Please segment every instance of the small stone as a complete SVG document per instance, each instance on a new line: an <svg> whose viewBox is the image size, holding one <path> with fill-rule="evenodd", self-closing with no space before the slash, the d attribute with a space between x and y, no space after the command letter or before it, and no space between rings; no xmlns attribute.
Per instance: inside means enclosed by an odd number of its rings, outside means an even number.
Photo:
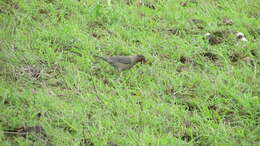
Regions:
<svg viewBox="0 0 260 146"><path fill-rule="evenodd" d="M236 35L236 39L240 41L247 42L249 40L247 40L242 32L237 32Z"/></svg>

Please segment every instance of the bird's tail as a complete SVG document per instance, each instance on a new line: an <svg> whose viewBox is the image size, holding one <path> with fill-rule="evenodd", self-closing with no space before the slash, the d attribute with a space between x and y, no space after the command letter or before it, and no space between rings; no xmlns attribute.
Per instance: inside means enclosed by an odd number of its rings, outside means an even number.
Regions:
<svg viewBox="0 0 260 146"><path fill-rule="evenodd" d="M96 58L101 59L105 61L106 61L108 60L104 57L98 56L93 56Z"/></svg>

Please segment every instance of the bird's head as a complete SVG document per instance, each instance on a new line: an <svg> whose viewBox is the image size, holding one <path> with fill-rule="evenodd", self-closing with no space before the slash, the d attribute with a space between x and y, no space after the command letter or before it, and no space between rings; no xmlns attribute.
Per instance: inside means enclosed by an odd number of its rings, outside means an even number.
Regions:
<svg viewBox="0 0 260 146"><path fill-rule="evenodd" d="M136 55L137 59L137 62L145 63L146 61L145 57L143 56L145 55Z"/></svg>

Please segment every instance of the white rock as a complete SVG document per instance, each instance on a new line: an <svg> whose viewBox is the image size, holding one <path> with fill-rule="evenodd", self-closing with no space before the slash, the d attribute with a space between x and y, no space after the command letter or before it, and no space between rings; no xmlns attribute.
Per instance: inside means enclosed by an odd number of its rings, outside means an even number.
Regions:
<svg viewBox="0 0 260 146"><path fill-rule="evenodd" d="M248 41L245 37L243 33L241 32L237 32L236 34L236 38L241 41L245 42Z"/></svg>

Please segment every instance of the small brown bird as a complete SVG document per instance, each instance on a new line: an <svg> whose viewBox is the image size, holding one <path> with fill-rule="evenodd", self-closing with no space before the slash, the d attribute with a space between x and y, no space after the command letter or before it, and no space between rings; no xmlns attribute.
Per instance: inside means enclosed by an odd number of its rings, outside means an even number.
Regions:
<svg viewBox="0 0 260 146"><path fill-rule="evenodd" d="M121 72L122 71L129 69L139 62L143 63L146 62L145 57L142 55L135 55L131 56L116 56L104 57L96 56L94 57L100 58L105 61L112 65L113 66L119 71Z"/></svg>

